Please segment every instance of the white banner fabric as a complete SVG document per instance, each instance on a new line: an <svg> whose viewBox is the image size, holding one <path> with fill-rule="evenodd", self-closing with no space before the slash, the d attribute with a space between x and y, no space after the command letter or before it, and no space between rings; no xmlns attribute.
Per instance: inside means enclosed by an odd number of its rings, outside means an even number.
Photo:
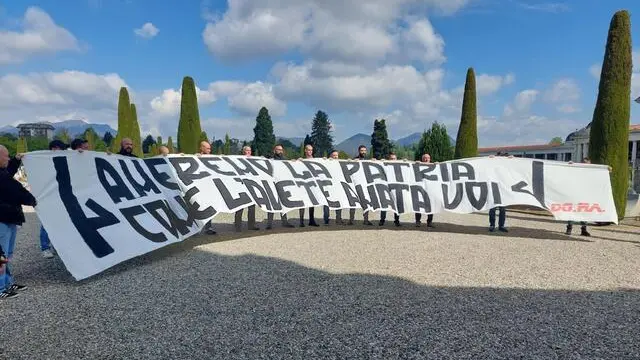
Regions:
<svg viewBox="0 0 640 360"><path fill-rule="evenodd" d="M608 169L601 165L577 164L521 158L492 157L474 158L432 164L402 161L368 161L320 159L300 160L273 160L260 157L174 155L141 159L88 151L81 152L69 151L43 151L28 153L24 159L29 185L38 202L36 211L60 257L76 280L84 279L126 260L185 239L197 233L218 213L231 213L254 204L266 212L287 212L295 209L322 206L334 209L361 208L376 212L382 210L400 213L469 213L488 210L496 206L529 205L549 210L557 220L617 222Z"/></svg>

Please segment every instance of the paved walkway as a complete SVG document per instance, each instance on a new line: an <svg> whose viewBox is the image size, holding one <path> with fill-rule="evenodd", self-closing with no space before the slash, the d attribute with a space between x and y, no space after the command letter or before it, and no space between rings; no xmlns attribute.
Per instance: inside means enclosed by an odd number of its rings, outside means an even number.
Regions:
<svg viewBox="0 0 640 360"><path fill-rule="evenodd" d="M509 234L487 233L487 215L436 214L437 230L414 229L410 215L402 217L406 224L397 230L391 222L385 227L343 226L251 232L243 239L232 233L231 215L216 219L223 235L197 237L127 262L85 281L75 282L58 259L48 260L40 257L37 238L39 225L34 214L28 214L28 223L20 230L14 268L17 278L31 287L19 297L0 302L1 359L296 359L329 358L393 359L397 358L522 359L635 359L640 358L640 228L623 226L591 229L593 237L564 236L564 224L545 218L513 213L508 217Z"/></svg>

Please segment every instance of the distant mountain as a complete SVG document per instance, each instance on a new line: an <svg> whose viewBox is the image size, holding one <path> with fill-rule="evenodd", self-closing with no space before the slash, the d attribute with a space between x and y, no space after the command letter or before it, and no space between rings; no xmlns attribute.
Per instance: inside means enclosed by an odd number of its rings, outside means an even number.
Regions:
<svg viewBox="0 0 640 360"><path fill-rule="evenodd" d="M54 133L59 131L65 128L72 137L80 135L89 127L93 128L99 136L103 136L108 130L112 135L116 136L116 131L107 124L95 124L89 123L83 120L65 120L67 121L55 122L56 123L48 122L43 122L51 125L55 128ZM5 126L0 128L0 133L9 133L14 135L18 135L18 128L11 126Z"/></svg>
<svg viewBox="0 0 640 360"><path fill-rule="evenodd" d="M416 144L421 140L422 134L421 132L417 132L404 137L394 141L396 144L404 147L409 146ZM450 136L449 135L450 142L452 146L455 146L455 139L454 139Z"/></svg>
<svg viewBox="0 0 640 360"><path fill-rule="evenodd" d="M359 145L366 145L369 149L371 142L371 136L365 134L359 133L343 141L335 146L336 150L343 151L354 157L357 152Z"/></svg>
<svg viewBox="0 0 640 360"><path fill-rule="evenodd" d="M0 134L9 134L16 135L18 134L18 130L16 127L10 126L2 126L4 127L0 127Z"/></svg>
<svg viewBox="0 0 640 360"><path fill-rule="evenodd" d="M289 141L293 144L297 146L298 146L304 141L304 137L277 137L277 140L278 142Z"/></svg>

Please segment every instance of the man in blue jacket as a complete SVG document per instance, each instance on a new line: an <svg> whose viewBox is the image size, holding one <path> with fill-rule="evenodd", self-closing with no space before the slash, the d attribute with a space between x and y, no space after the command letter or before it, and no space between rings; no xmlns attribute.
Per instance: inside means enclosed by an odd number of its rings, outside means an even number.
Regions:
<svg viewBox="0 0 640 360"><path fill-rule="evenodd" d="M22 209L22 205L32 206L36 206L36 200L30 192L18 181L14 177L20 165L22 156L18 154L15 158L10 158L7 148L0 144L0 190L0 231L0 246L6 254L6 259L11 260L15 246L17 227L25 222L25 218ZM5 299L17 296L17 292L26 289L26 286L15 283L12 275L10 263L4 264L4 273L0 274L0 299Z"/></svg>

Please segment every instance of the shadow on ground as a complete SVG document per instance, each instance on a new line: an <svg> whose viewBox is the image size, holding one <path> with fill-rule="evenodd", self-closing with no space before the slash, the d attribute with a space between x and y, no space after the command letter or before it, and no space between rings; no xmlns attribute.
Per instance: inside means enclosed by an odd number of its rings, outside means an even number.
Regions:
<svg viewBox="0 0 640 360"><path fill-rule="evenodd" d="M168 258L145 267L131 267L130 271L95 278L85 283L47 283L47 279L33 280L31 293L26 290L20 298L2 302L3 318L12 320L2 323L3 356L10 359L60 358L188 358L193 359L274 358L298 359L321 358L483 358L637 358L640 354L640 334L637 327L640 320L640 292L634 291L596 292L477 288L454 288L423 286L396 277L356 274L334 274L304 267L292 262L250 255L225 256L195 250L187 255Z"/></svg>

